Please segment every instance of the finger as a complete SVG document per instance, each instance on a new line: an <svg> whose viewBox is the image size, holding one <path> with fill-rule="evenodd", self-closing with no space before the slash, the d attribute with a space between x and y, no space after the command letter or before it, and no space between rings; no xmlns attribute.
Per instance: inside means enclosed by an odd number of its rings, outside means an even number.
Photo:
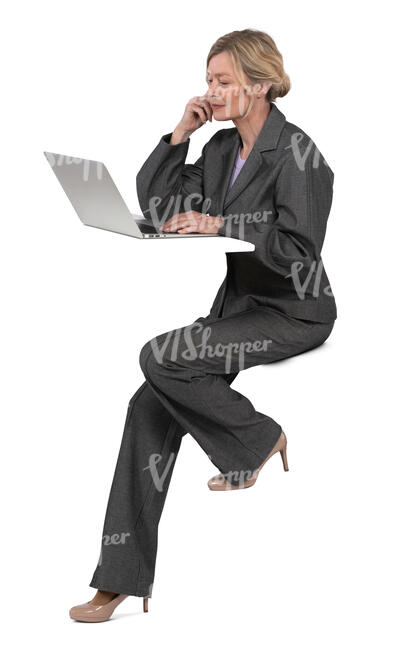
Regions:
<svg viewBox="0 0 398 650"><path fill-rule="evenodd" d="M195 220L191 220L191 221L180 222L177 227L178 230L184 228L194 228L196 232L198 228L199 227L197 222Z"/></svg>
<svg viewBox="0 0 398 650"><path fill-rule="evenodd" d="M170 230L170 228L172 225L172 220L167 220L160 228L163 232L163 230L166 231Z"/></svg>
<svg viewBox="0 0 398 650"><path fill-rule="evenodd" d="M192 105L193 111L193 112L197 114L202 121L203 124L205 124L207 120L207 115L204 109L197 103L196 103Z"/></svg>
<svg viewBox="0 0 398 650"><path fill-rule="evenodd" d="M193 232L198 232L197 228L193 225L191 226L187 225L186 227L178 229L178 234L185 234Z"/></svg>
<svg viewBox="0 0 398 650"><path fill-rule="evenodd" d="M164 227L168 227L177 223L178 219L184 215L186 213L179 213L174 215L168 219L166 221L163 225Z"/></svg>
<svg viewBox="0 0 398 650"><path fill-rule="evenodd" d="M182 221L178 229L178 232L201 232L205 229L203 221L196 218L197 219L192 219L184 223Z"/></svg>
<svg viewBox="0 0 398 650"><path fill-rule="evenodd" d="M201 232L205 226L204 219L193 216L187 216L189 217L179 221L178 230L188 228L190 232Z"/></svg>
<svg viewBox="0 0 398 650"><path fill-rule="evenodd" d="M161 229L167 232L170 231L174 231L186 225L192 225L197 226L197 224L201 222L203 218L203 214L197 211L191 211L180 213L175 215L165 222Z"/></svg>
<svg viewBox="0 0 398 650"><path fill-rule="evenodd" d="M171 223L166 226L163 226L161 229L162 231L167 232L174 231L177 229L178 225L177 223Z"/></svg>
<svg viewBox="0 0 398 650"><path fill-rule="evenodd" d="M181 213L181 214L176 215L171 218L164 224L163 228L166 232L171 230L172 231L178 230L177 229L183 219L184 222L186 219L185 213Z"/></svg>
<svg viewBox="0 0 398 650"><path fill-rule="evenodd" d="M206 112L209 121L212 121L212 110L211 105L209 101L205 96L198 98L198 103L203 107Z"/></svg>

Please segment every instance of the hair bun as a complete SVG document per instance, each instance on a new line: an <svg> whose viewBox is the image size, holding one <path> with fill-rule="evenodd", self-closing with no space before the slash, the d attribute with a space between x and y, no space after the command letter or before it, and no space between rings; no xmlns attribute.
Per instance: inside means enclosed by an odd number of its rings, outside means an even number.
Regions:
<svg viewBox="0 0 398 650"><path fill-rule="evenodd" d="M285 73L284 72L280 85L278 96L281 97L285 96L289 91L291 87L290 77Z"/></svg>

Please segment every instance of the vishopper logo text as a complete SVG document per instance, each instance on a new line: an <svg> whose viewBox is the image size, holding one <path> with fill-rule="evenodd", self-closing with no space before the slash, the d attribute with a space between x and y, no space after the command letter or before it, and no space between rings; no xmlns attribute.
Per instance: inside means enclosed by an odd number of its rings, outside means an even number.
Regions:
<svg viewBox="0 0 398 650"><path fill-rule="evenodd" d="M297 132L291 135L291 144L286 146L285 149L292 149L293 154L297 165L300 170L303 171L305 170L306 163L309 156L312 150L314 150L314 154L312 162L312 165L315 169L319 167L320 159L326 167L330 167L329 166L324 157L322 157L320 152L312 140L309 141L305 150L303 154L301 152L299 147L299 143L304 137L304 133Z"/></svg>
<svg viewBox="0 0 398 650"><path fill-rule="evenodd" d="M80 165L81 167L82 177L83 181L88 181L90 174L95 174L97 180L102 180L103 174L103 163L96 161L92 161L76 157L67 156L60 154L55 155L50 152L47 157L51 167L66 165Z"/></svg>
<svg viewBox="0 0 398 650"><path fill-rule="evenodd" d="M149 470L154 484L156 489L162 493L165 480L172 467L174 459L176 455L174 452L170 452L167 462L162 474L159 474L157 466L162 460L162 454L158 453L154 453L149 456L149 464L142 470ZM211 454L207 454L208 457L211 461Z"/></svg>
<svg viewBox="0 0 398 650"><path fill-rule="evenodd" d="M171 452L168 459L166 466L162 474L160 475L157 469L157 465L161 460L163 456L159 453L154 453L149 456L149 465L143 468L143 470L150 469L151 476L157 490L161 492L163 489L164 482L170 470L175 456L175 452Z"/></svg>
<svg viewBox="0 0 398 650"><path fill-rule="evenodd" d="M256 223L268 223L268 217L273 214L272 210L264 210L263 212L259 211L234 214L229 214L224 216L225 220L224 224L225 236L230 237L234 234L232 230L233 225L238 225L238 229L237 238L241 240L245 240L245 229L247 224Z"/></svg>
<svg viewBox="0 0 398 650"><path fill-rule="evenodd" d="M191 211L197 211L197 205L195 205L195 201L200 203L201 211L205 216L210 212L211 204L211 199L199 193L192 193L184 196L182 194L170 195L167 204L162 210L162 217L159 216L158 211L158 207L163 201L162 197L154 195L149 198L149 207L142 212L146 216L148 212L151 220L155 227L160 228L169 219L178 214L179 214Z"/></svg>
<svg viewBox="0 0 398 650"><path fill-rule="evenodd" d="M132 534L129 532L122 532L120 533L114 533L111 535L105 534L102 538L102 545L117 545L126 543L126 539ZM101 551L98 566L101 566L102 562L103 554L102 546L101 547Z"/></svg>
<svg viewBox="0 0 398 650"><path fill-rule="evenodd" d="M162 459L162 455L159 453L150 454L149 459L149 463L143 470L149 469L153 482L157 491L162 492L165 480L172 467L173 461L176 455L173 451L169 456L163 473L160 475L158 471L157 466ZM246 470L232 470L221 475L227 480L225 488L227 490L233 489L232 486L235 485L243 486L245 482L253 477L256 471ZM211 455L207 454L210 460L211 460Z"/></svg>
<svg viewBox="0 0 398 650"><path fill-rule="evenodd" d="M169 197L167 206L162 211L164 216L160 217L158 213L158 207L162 202L162 198L158 196L152 196L149 201L149 207L145 210L143 214L149 213L151 220L155 227L159 228L164 225L169 218L178 214L196 210L193 206L194 201L199 201L201 204L201 212L205 217L210 212L211 198L204 198L200 193L191 193L183 198L181 194L173 195ZM269 217L273 214L271 210L236 213L229 213L228 215L218 214L213 216L226 218L226 233L228 237L228 231L232 226L232 224L239 224L239 238L244 239L244 232L245 224L260 223L268 223ZM205 228L205 221L202 226ZM198 232L201 232L199 225Z"/></svg>
<svg viewBox="0 0 398 650"><path fill-rule="evenodd" d="M236 107L234 102L234 98L239 97L238 106L238 111L240 116L244 115L247 109L246 110L247 97L260 93L263 89L267 91L271 85L270 82L257 82L254 84L241 84L236 88L227 93L221 93L224 103L225 101L224 108L227 118L232 115L232 105L236 111ZM207 95L203 95L201 98L208 99ZM251 110L254 109L252 105Z"/></svg>
<svg viewBox="0 0 398 650"><path fill-rule="evenodd" d="M230 471L221 475L226 479L227 482L225 486L226 491L234 489L234 486L238 486L243 487L244 483L249 480L255 475L256 471L246 470L238 470L234 471Z"/></svg>
<svg viewBox="0 0 398 650"><path fill-rule="evenodd" d="M319 292L323 268L323 262L321 259L320 262L313 261L303 282L301 281L299 273L300 273L304 266L303 262L299 261L294 262L291 266L291 273L285 276L287 279L291 277L297 294L300 300L304 300L306 295L306 291L312 278L314 277L314 284L312 292L313 297L319 297ZM323 294L333 297L331 286L327 285L323 290Z"/></svg>
<svg viewBox="0 0 398 650"><path fill-rule="evenodd" d="M239 371L244 369L245 355L254 352L268 351L269 347L272 343L271 339L256 340L250 341L231 341L226 343L219 341L216 343L208 343L212 333L212 327L196 321L187 326L168 332L160 348L155 336L150 342L154 355L158 363L162 363L167 348L171 345L171 354L167 357L172 361L176 361L179 353L183 359L190 361L196 359L200 359L217 357L225 360L225 374L232 372L232 366ZM182 336L187 346L185 350L179 352L179 347ZM201 333L201 337L196 337L196 343L192 337L192 329L196 329L197 333Z"/></svg>

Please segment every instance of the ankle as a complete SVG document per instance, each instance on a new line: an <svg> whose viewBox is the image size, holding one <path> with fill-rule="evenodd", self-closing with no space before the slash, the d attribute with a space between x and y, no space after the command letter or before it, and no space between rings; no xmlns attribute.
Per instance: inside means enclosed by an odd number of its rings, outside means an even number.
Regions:
<svg viewBox="0 0 398 650"><path fill-rule="evenodd" d="M109 591L102 590L98 590L94 597L90 602L92 604L98 605L102 605L106 604L112 600L117 594L114 593Z"/></svg>

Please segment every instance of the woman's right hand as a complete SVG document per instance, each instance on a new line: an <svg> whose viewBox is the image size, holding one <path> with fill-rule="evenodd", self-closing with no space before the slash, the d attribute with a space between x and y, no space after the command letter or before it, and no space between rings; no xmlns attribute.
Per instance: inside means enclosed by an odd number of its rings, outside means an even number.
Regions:
<svg viewBox="0 0 398 650"><path fill-rule="evenodd" d="M173 139L175 135L175 140L179 139L180 136L186 139L196 130L208 121L206 120L212 121L212 117L213 113L211 105L208 99L204 96L194 96L187 104L182 118L173 133ZM171 144L177 143L172 141L171 140Z"/></svg>

